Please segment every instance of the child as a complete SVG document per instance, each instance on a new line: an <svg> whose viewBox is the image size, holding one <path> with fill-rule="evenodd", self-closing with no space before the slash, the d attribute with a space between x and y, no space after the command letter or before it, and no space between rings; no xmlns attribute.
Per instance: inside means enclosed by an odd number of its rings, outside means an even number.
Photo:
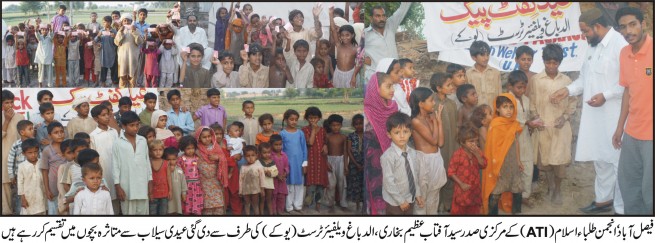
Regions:
<svg viewBox="0 0 655 243"><path fill-rule="evenodd" d="M412 92L410 96L410 105L412 112L411 120L412 128L412 136L416 150L416 169L418 172L418 186L425 199L425 207L414 208L414 215L436 215L438 210L439 204L440 189L446 184L447 178L442 154L439 148L444 145L443 125L441 119L442 112L444 108L442 104L436 108L433 93L430 89L423 87L419 87ZM445 94L450 88L450 84L444 81L445 78L441 78L441 80L431 85L439 91L436 96L442 99L446 99Z"/></svg>
<svg viewBox="0 0 655 243"><path fill-rule="evenodd" d="M322 118L322 112L316 107L308 107L305 112L304 118L309 124L301 129L305 136L307 151L307 159L308 163L305 174L305 184L307 188L305 203L309 206L316 204L316 210L320 212L320 205L319 201L324 193L324 189L328 187L329 183L328 178L328 166L326 154L327 147L326 140L326 136L327 134L324 128L318 125L319 120Z"/></svg>
<svg viewBox="0 0 655 243"><path fill-rule="evenodd" d="M37 49L39 45L37 41L36 35L32 31L28 38L27 51L28 51L29 59L29 67L30 75L32 75L32 71L37 72L37 63L35 63L35 59L37 51Z"/></svg>
<svg viewBox="0 0 655 243"><path fill-rule="evenodd" d="M334 72L333 83L336 88L354 88L356 83L355 77L359 71L355 65L355 58L357 54L358 43L355 39L355 33L354 28L350 25L344 25L340 27L338 32L340 37L340 43L337 47L337 66ZM333 22L333 18L329 19Z"/></svg>
<svg viewBox="0 0 655 243"><path fill-rule="evenodd" d="M218 61L216 64L216 68L217 72L212 76L212 88L240 88L239 79L239 75L237 71L234 71L234 56L230 53L226 51L221 51L218 57Z"/></svg>
<svg viewBox="0 0 655 243"><path fill-rule="evenodd" d="M287 64L285 59L284 52L282 48L271 48L274 52L274 59L270 65L269 74L269 88L284 88L289 80L294 79ZM276 41L282 39L276 37L275 46L277 46L277 43L282 41ZM284 35L284 33L280 33L273 36Z"/></svg>
<svg viewBox="0 0 655 243"><path fill-rule="evenodd" d="M194 124L191 113L187 111L183 111L181 108L181 93L178 89L173 89L168 92L166 96L169 104L171 105L171 109L166 113L168 117L166 125L175 135L173 128L178 128L181 130L181 134L187 135L194 132ZM177 139L181 138L181 136L176 136Z"/></svg>
<svg viewBox="0 0 655 243"><path fill-rule="evenodd" d="M450 75L452 79L453 87L454 85L454 90L457 90L459 86L463 85L463 84L467 83L466 73L466 69L462 66L458 64L452 63L448 65L446 69L446 73ZM458 110L462 105L462 103L458 100L455 91L451 94L446 96L450 99L453 100L456 104Z"/></svg>
<svg viewBox="0 0 655 243"><path fill-rule="evenodd" d="M96 54L95 51L97 45L99 51L101 48L101 44L93 41L97 35L97 29L96 32L90 32L88 36L89 37L85 37L81 40L81 44L83 48L82 60L84 60L84 66L82 66L84 74L83 80L89 84L89 86L95 87L99 87L99 83L97 83L97 77L95 67ZM100 61L100 56L99 54L97 60ZM90 84L93 82L93 85Z"/></svg>
<svg viewBox="0 0 655 243"><path fill-rule="evenodd" d="M70 34L68 45L68 61L67 65L68 69L68 75L70 79L70 84L76 86L83 86L82 84L78 84L80 76L80 69L79 71L80 63L80 41L78 37L78 33L79 32L75 31ZM87 82L86 86L88 87L89 85Z"/></svg>
<svg viewBox="0 0 655 243"><path fill-rule="evenodd" d="M517 112L517 120L524 132L519 135L518 140L520 147L520 157L525 171L521 174L523 183L522 203L526 205L530 203L526 200L530 197L532 191L533 165L533 150L532 139L526 127L532 118L529 114L530 103L529 98L524 95L528 81L528 77L523 70L515 70L510 73L508 79L508 89L517 101Z"/></svg>
<svg viewBox="0 0 655 243"><path fill-rule="evenodd" d="M229 15L227 8L221 6L216 12L215 32L215 37L214 50L220 52L225 50L225 40L227 28L229 27ZM233 7L231 5L231 10Z"/></svg>
<svg viewBox="0 0 655 243"><path fill-rule="evenodd" d="M530 71L530 68L533 62L534 54L534 50L531 48L525 45L518 47L515 52L516 53L515 60L519 69L519 71L522 71L526 76L529 81L535 73Z"/></svg>
<svg viewBox="0 0 655 243"><path fill-rule="evenodd" d="M131 110L123 114L121 118L122 127L122 131L119 137L113 145L112 150L112 158L115 188L118 200L121 201L121 210L123 215L149 215L149 209L148 194L152 180L152 171L149 166L150 159L148 152L147 142L145 138L137 135L140 120L137 114Z"/></svg>
<svg viewBox="0 0 655 243"><path fill-rule="evenodd" d="M89 113L90 107L89 108L90 101L88 97L83 96L75 99L73 103L73 107L77 113L77 116L72 118L67 124L67 128L68 136L72 139L75 134L79 132L91 133L97 126L97 124L93 118L89 117Z"/></svg>
<svg viewBox="0 0 655 243"><path fill-rule="evenodd" d="M39 150L39 143L34 139L26 139L21 145L22 153L28 163L22 163L18 166L17 181L17 192L21 199L21 215L45 215L46 207L46 199L44 196L44 179L39 171L37 166Z"/></svg>
<svg viewBox="0 0 655 243"><path fill-rule="evenodd" d="M478 106L474 109L470 119L471 124L472 123L473 127L478 129L479 139L479 146L483 151L485 148L485 144L490 122L493 118L493 112L490 106L486 104L483 104Z"/></svg>
<svg viewBox="0 0 655 243"><path fill-rule="evenodd" d="M97 22L97 17L98 17L96 12L91 12L90 15L91 22L87 24L87 26L89 30L93 30L97 31L101 29L100 23Z"/></svg>
<svg viewBox="0 0 655 243"><path fill-rule="evenodd" d="M306 137L302 130L297 129L297 125L299 117L299 113L295 110L289 109L283 115L283 128L280 134L283 144L283 152L287 155L289 163L289 172L287 175L287 180L288 194L286 200L286 212L290 212L294 209L297 213L301 213L303 204L304 188L304 184L303 173L307 164L307 159L308 155ZM286 128L284 125L286 121Z"/></svg>
<svg viewBox="0 0 655 243"><path fill-rule="evenodd" d="M264 206L265 204L268 211L268 215L275 215L275 211L273 207L273 196L275 188L275 184L274 180L278 175L278 171L277 167L275 163L271 157L271 153L272 146L266 142L259 145L259 160L263 167L265 176L264 181L262 186L262 190L264 190L265 194L260 200L259 209L262 215L264 214Z"/></svg>
<svg viewBox="0 0 655 243"><path fill-rule="evenodd" d="M162 52L157 48L154 37L148 37L146 44L141 50L141 54L142 52L145 56L145 62L144 71L146 79L145 86L146 88L151 87L159 87L156 82L159 76L160 72L159 67L158 58Z"/></svg>
<svg viewBox="0 0 655 243"><path fill-rule="evenodd" d="M328 176L329 186L326 195L326 199L330 207L330 211L334 211L334 203L337 202L343 211L347 211L346 192L346 179L345 175L348 174L347 157L348 156L347 137L339 132L343 123L343 117L336 114L331 114L324 124L327 135L326 140L327 148ZM335 196L338 192L339 197Z"/></svg>
<svg viewBox="0 0 655 243"><path fill-rule="evenodd" d="M521 212L521 193L523 190L523 186L521 173L524 169L519 156L520 145L516 139L523 130L517 120L516 103L512 95L505 93L497 97L495 102L495 114L494 118L490 124L485 149L485 157L493 162L482 171L482 195L483 205L482 209L484 214L494 215L498 215L499 201L501 201L501 194L508 192L512 192L511 201L511 213L516 214Z"/></svg>
<svg viewBox="0 0 655 243"><path fill-rule="evenodd" d="M70 208L64 193L63 192L68 192L68 189L70 189L69 184L64 183L63 179L69 174L70 168L75 163L75 158L76 154L69 148L73 140L67 139L60 144L60 148L64 156L66 163L59 166L57 173L57 179L58 177L57 186L58 190L62 192L58 195L58 215L67 215L71 213L73 208Z"/></svg>
<svg viewBox="0 0 655 243"><path fill-rule="evenodd" d="M24 119L23 115L16 113L14 109L13 110L15 96L11 91L3 89L1 97L2 103L2 122L3 126L2 129L3 133L2 142L2 203L2 215L8 215L12 213L11 200L11 182L9 179L7 163L10 147L19 137L18 130L12 129L16 127L18 122Z"/></svg>
<svg viewBox="0 0 655 243"><path fill-rule="evenodd" d="M168 172L171 178L171 197L168 202L168 215L182 215L182 204L186 201L187 191L187 184L184 173L181 168L177 166L178 156L179 150L175 148L171 147L167 147L164 151L164 158L166 163L168 163Z"/></svg>
<svg viewBox="0 0 655 243"><path fill-rule="evenodd" d="M132 14L128 13L124 13L121 17L120 21L124 24L118 29L114 43L118 48L117 55L119 64L118 74L120 77L119 88L125 88L128 83L130 88L135 87L137 78L137 67L138 65L139 47L143 44L144 40L141 31L131 24L133 23Z"/></svg>
<svg viewBox="0 0 655 243"><path fill-rule="evenodd" d="M122 114L124 114L126 112L131 110L132 104L131 98L126 96L120 98L118 103L119 107L119 109L117 112L113 113L114 117L118 122L119 120L119 128L122 129L122 126L120 122L121 120Z"/></svg>
<svg viewBox="0 0 655 243"><path fill-rule="evenodd" d="M114 213L111 201L111 197L109 192L104 190L100 190L100 179L103 178L103 169L99 164L93 163L87 163L82 168L82 174L85 186L84 190L80 191L75 197L76 202L73 209L73 215L113 215Z"/></svg>
<svg viewBox="0 0 655 243"><path fill-rule="evenodd" d="M254 215L260 215L259 204L260 196L264 197L265 193L263 189L265 178L264 168L257 158L257 148L253 145L249 145L244 148L244 156L248 164L243 165L240 170L239 189L239 195L243 195L245 202L245 215L250 215L251 206L253 207Z"/></svg>
<svg viewBox="0 0 655 243"><path fill-rule="evenodd" d="M456 92L457 98L463 105L459 108L457 116L457 124L464 124L469 120L473 110L478 104L478 95L476 89L473 85L469 84L463 84L457 88Z"/></svg>
<svg viewBox="0 0 655 243"><path fill-rule="evenodd" d="M88 143L81 139L74 139L70 141L70 146L67 152L71 152L71 154L67 154L67 159L72 158L74 162L67 167L64 172L62 178L60 178L60 184L63 184L63 188L67 191L63 200L67 203L66 207L69 208L69 214L73 215L76 204L74 200L77 194L84 190L85 183L83 179L83 175L82 168L86 165L91 163L95 164L99 164L99 154L94 150L88 148ZM100 188L105 191L108 191L105 180L101 177L99 178L100 182Z"/></svg>
<svg viewBox="0 0 655 243"><path fill-rule="evenodd" d="M179 52L177 48L172 39L165 39L162 45L158 47L161 54L159 62L160 80L159 86L162 87L168 88L172 87L176 80L176 74L178 67L177 61L177 56Z"/></svg>
<svg viewBox="0 0 655 243"><path fill-rule="evenodd" d="M566 173L566 167L571 161L571 151L572 133L569 121L570 116L575 112L577 101L576 97L570 96L556 104L552 104L549 97L556 91L570 84L572 79L557 70L563 59L563 50L561 46L554 44L550 44L545 46L543 52L543 57L545 68L543 72L534 75L528 85L530 86L530 112L536 117L540 117L544 124L532 125L538 128L537 133L536 146L537 150L532 152L537 154L537 163L540 172L545 172L548 181L549 195L552 202L557 205L562 204L561 191L561 182Z"/></svg>
<svg viewBox="0 0 655 243"><path fill-rule="evenodd" d="M155 140L156 138L156 131L153 127L147 126L140 126L138 130L137 135L141 136L145 138L146 138L146 142L149 143Z"/></svg>
<svg viewBox="0 0 655 243"><path fill-rule="evenodd" d="M24 88L28 88L30 84L30 78L28 70L29 70L30 59L28 53L25 40L20 38L17 42L17 48L15 51L16 60L16 64L18 69L18 87Z"/></svg>
<svg viewBox="0 0 655 243"><path fill-rule="evenodd" d="M348 137L347 145L349 160L348 167L347 184L346 182L348 192L347 199L356 203L356 212L362 212L360 205L363 201L364 176L363 171L364 162L363 137L363 129L364 117L360 114L356 114L351 118L352 126L355 131L349 134Z"/></svg>
<svg viewBox="0 0 655 243"><path fill-rule="evenodd" d="M227 114L225 109L220 103L220 96L221 94L219 90L215 88L210 88L212 89L207 90L207 97L209 101L208 105L203 106L199 109L193 115L193 121L200 119L201 121L201 126L209 126L215 123L217 123L223 127L227 124Z"/></svg>
<svg viewBox="0 0 655 243"><path fill-rule="evenodd" d="M464 125L459 128L457 139L460 146L452 155L448 170L448 176L457 184L454 188L453 197L450 215L476 215L480 214L480 208L482 205L480 179L480 175L479 171L486 168L487 162L482 151L477 144L478 142L478 133L476 128Z"/></svg>
<svg viewBox="0 0 655 243"><path fill-rule="evenodd" d="M198 164L199 158L196 154L197 143L195 138L191 136L185 136L179 141L179 146L182 152L182 156L177 159L178 167L180 167L184 173L187 184L187 188L186 199L183 206L182 205L184 215L201 215L203 207L203 193L200 181L200 176L198 168Z"/></svg>
<svg viewBox="0 0 655 243"><path fill-rule="evenodd" d="M268 76L269 78L269 67L262 64L262 60L263 56L262 51L262 47L258 44L254 44L249 47L248 53L244 49L240 53L243 63L239 68L239 84L244 88L265 88L269 87ZM293 76L293 69L291 72Z"/></svg>
<svg viewBox="0 0 655 243"><path fill-rule="evenodd" d="M152 119L150 124L155 130L156 136L155 134L155 139L160 140L165 144L176 144L177 142L174 134L166 127L168 118L166 112L162 110L155 110L152 115Z"/></svg>
<svg viewBox="0 0 655 243"><path fill-rule="evenodd" d="M153 93L149 92L144 95L144 103L146 104L146 108L140 113L139 114L141 125L151 125L151 121L152 115L155 110L155 108L157 101L157 95Z"/></svg>
<svg viewBox="0 0 655 243"><path fill-rule="evenodd" d="M55 36L54 45L54 54L53 54L55 65L55 83L56 87L67 87L67 83L66 78L67 74L66 65L67 61L66 57L67 55L66 50L68 46L68 42L70 38L70 32L57 31Z"/></svg>
<svg viewBox="0 0 655 243"><path fill-rule="evenodd" d="M198 151L197 153L200 158L198 165L198 169L200 174L200 180L204 197L203 201L204 205L202 212L203 215L221 215L225 214L225 202L223 192L223 188L228 185L228 163L226 154L217 142L215 133L210 127L201 127L196 130L195 136L198 142Z"/></svg>
<svg viewBox="0 0 655 243"><path fill-rule="evenodd" d="M315 69L315 77L317 72L321 74L319 76L323 77L323 76L332 81L335 71L334 72L334 67L332 64L332 58L328 55L329 49L331 49L330 41L325 39L317 39L316 44L316 48L314 56L314 59L321 60L324 68L319 71Z"/></svg>
<svg viewBox="0 0 655 243"><path fill-rule="evenodd" d="M100 83L105 87L110 87L112 82L114 83L118 80L113 80L117 75L116 56L117 58L117 46L115 43L115 39L117 32L112 26L113 21L111 16L104 16L103 19L103 28L98 34L96 38L95 42L100 43L102 48L101 55L96 55L96 57L101 56L102 64L100 75ZM106 82L107 78L108 71L112 72L111 73L111 82Z"/></svg>
<svg viewBox="0 0 655 243"><path fill-rule="evenodd" d="M475 62L474 66L470 68L466 71L466 75L468 82L474 86L476 90L479 90L480 101L484 104L493 104L495 97L499 95L502 89L500 77L500 73L497 69L491 68L488 64L490 57L490 48L488 44L483 41L474 41L469 48L470 56Z"/></svg>
<svg viewBox="0 0 655 243"><path fill-rule="evenodd" d="M39 27L41 32L37 32L38 46L36 50L35 57L35 63L38 64L38 74L39 88L43 87L44 80L47 87L52 87L52 78L53 46L53 34L48 31L47 25L41 24Z"/></svg>
<svg viewBox="0 0 655 243"><path fill-rule="evenodd" d="M43 176L46 199L48 199L48 215L57 215L58 210L56 197L61 193L58 191L57 184L58 179L57 174L58 167L67 162L62 156L63 154L60 150L60 145L64 138L64 128L62 124L56 121L51 123L46 127L50 138L50 145L44 148L41 155L41 163L39 164L39 168Z"/></svg>
<svg viewBox="0 0 655 243"><path fill-rule="evenodd" d="M380 156L380 161L384 176L383 183L383 198L386 204L386 209L385 211L387 215L412 215L413 211L414 203L420 208L424 208L424 202L418 178L418 166L416 162L416 150L406 145L411 135L412 123L409 116L401 112L395 112L386 120L387 135L391 138L392 142L389 148Z"/></svg>
<svg viewBox="0 0 655 243"><path fill-rule="evenodd" d="M242 49L245 43L245 39L244 24L242 19L238 18L234 18L236 11L233 9L231 9L230 18L231 22L228 26L227 31L225 38L225 49L232 53L239 53ZM234 62L235 66L235 70L240 70L240 67L244 62L241 55L235 55L235 59Z"/></svg>
<svg viewBox="0 0 655 243"><path fill-rule="evenodd" d="M114 188L113 167L112 154L111 154L113 145L117 140L119 135L117 130L109 126L110 119L112 110L105 106L99 105L91 109L91 115L98 125L89 135L90 137L90 148L96 150L99 154L99 163L102 168L105 168L102 174L108 188ZM116 199L116 194L115 190L109 190L114 213L119 213L119 203Z"/></svg>
<svg viewBox="0 0 655 243"><path fill-rule="evenodd" d="M108 126L112 128L118 133L119 128L120 130L118 123L119 123L114 117L111 112L113 111L113 107L112 102L108 100L103 100L99 105L106 108L109 112L108 113L108 121L109 119Z"/></svg>
<svg viewBox="0 0 655 243"><path fill-rule="evenodd" d="M434 99L435 103L434 107L436 112L437 107L443 106L443 109L440 113L441 126L443 130L443 135L444 141L440 146L440 153L444 163L444 169L447 170L452 153L458 148L458 144L455 139L458 124L457 121L457 106L455 102L446 97L454 93L453 84L453 80L450 74L437 72L431 76L430 83L431 89L435 94ZM453 183L447 180L446 184L441 188L440 193L441 208L444 211L449 211L452 199ZM426 194L425 199L429 198ZM424 191L422 192L425 194L428 192Z"/></svg>
<svg viewBox="0 0 655 243"><path fill-rule="evenodd" d="M287 176L289 172L289 166L287 154L282 151L282 138L279 134L275 134L270 137L269 143L271 144L271 158L276 166L277 167L278 175L274 179L274 184L275 188L273 192L273 215L278 215L282 214L285 210L285 200L288 194L288 190L286 182Z"/></svg>
<svg viewBox="0 0 655 243"><path fill-rule="evenodd" d="M2 73L7 76L7 80L4 82L10 84L15 84L17 67L16 64L16 47L13 45L15 44L14 35L9 34L5 36L3 44L7 43L5 47L4 45L3 55L6 55L7 57L5 60L3 70L5 73Z"/></svg>
<svg viewBox="0 0 655 243"><path fill-rule="evenodd" d="M86 142L87 146L90 142L90 137L88 133L83 132L79 132L74 135L73 139L80 139Z"/></svg>
<svg viewBox="0 0 655 243"><path fill-rule="evenodd" d="M273 130L274 119L272 115L270 113L266 113L261 115L258 119L259 125L262 129L261 132L256 135L256 138L255 145L258 145L265 142L269 142L270 141L270 137L275 134L279 134L277 131Z"/></svg>
<svg viewBox="0 0 655 243"><path fill-rule="evenodd" d="M229 125L228 130L228 136L226 136L227 146L227 148L230 152L230 157L234 157L241 154L243 149L246 145L245 141L244 139L240 137L240 130L238 125L234 123L233 123ZM238 161L241 157L234 159Z"/></svg>
<svg viewBox="0 0 655 243"><path fill-rule="evenodd" d="M172 198L172 187L171 176L168 172L168 163L163 158L164 144L161 140L157 139L148 144L150 155L150 161L152 172L152 179L151 184L152 191L149 192L148 198L150 199L149 210L150 215L166 215L168 212L168 200Z"/></svg>
<svg viewBox="0 0 655 243"><path fill-rule="evenodd" d="M261 127L259 125L258 119L253 115L255 108L254 102L250 100L247 100L242 103L242 110L245 115L238 120L244 124L244 130L242 135L247 145L255 145L256 141L257 134L261 131Z"/></svg>
<svg viewBox="0 0 655 243"><path fill-rule="evenodd" d="M416 72L414 68L414 64L411 60L406 58L401 58L399 62L401 70L400 75L401 79L400 83L394 84L394 99L398 105L399 110L404 113L409 115L411 114L411 110L409 106L409 98L411 93L419 86L420 82L415 76Z"/></svg>
<svg viewBox="0 0 655 243"><path fill-rule="evenodd" d="M223 195L225 199L225 209L229 205L232 215L241 215L242 206L240 197L238 193L239 187L239 169L236 161L232 157L226 156L227 162L227 172L228 180L227 184L223 183L224 189ZM214 131L217 143L222 150L222 154L229 154L229 150L227 150L227 143L224 138L224 129L218 124L216 123L209 127Z"/></svg>
<svg viewBox="0 0 655 243"><path fill-rule="evenodd" d="M174 134L176 140L179 144L180 139L184 136L183 130L179 127L173 127L173 128L169 130ZM176 148L180 146L178 146L171 146Z"/></svg>
<svg viewBox="0 0 655 243"><path fill-rule="evenodd" d="M22 150L21 144L28 139L33 139L35 134L34 129L32 122L26 120L22 120L17 123L16 127L19 134L20 138L13 143L9 151L7 162L7 164L9 179L13 185L15 185L17 177L18 166L26 160ZM12 187L12 200L14 200L14 215L18 215L20 212L20 198L15 192Z"/></svg>
<svg viewBox="0 0 655 243"><path fill-rule="evenodd" d="M291 60L290 69L293 80L289 80L287 83L287 87L304 88L313 88L313 83L309 80L313 80L314 72L313 66L307 64L306 58L309 51L309 44L307 41L300 39L293 44L294 53L296 58Z"/></svg>
<svg viewBox="0 0 655 243"><path fill-rule="evenodd" d="M328 75L324 73L324 71L326 67L325 62L322 58L316 57L314 57L310 62L314 68L315 72L314 71L313 82L314 87L319 88L333 88L332 81L328 79Z"/></svg>

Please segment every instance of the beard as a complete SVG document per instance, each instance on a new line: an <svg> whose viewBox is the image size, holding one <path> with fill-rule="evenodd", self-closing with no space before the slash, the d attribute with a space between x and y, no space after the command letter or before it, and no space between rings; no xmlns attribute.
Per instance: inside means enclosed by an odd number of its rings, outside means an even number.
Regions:
<svg viewBox="0 0 655 243"><path fill-rule="evenodd" d="M596 47L601 41L601 39L597 35L591 38L587 38L587 42L592 46L590 47Z"/></svg>

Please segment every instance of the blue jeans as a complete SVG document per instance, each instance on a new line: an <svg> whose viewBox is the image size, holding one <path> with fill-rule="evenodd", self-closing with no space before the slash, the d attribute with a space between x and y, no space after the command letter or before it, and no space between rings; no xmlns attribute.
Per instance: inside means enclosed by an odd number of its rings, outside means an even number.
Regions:
<svg viewBox="0 0 655 243"><path fill-rule="evenodd" d="M167 215L168 213L168 199L166 198L158 198L160 199L155 199L149 202L149 214L152 215Z"/></svg>

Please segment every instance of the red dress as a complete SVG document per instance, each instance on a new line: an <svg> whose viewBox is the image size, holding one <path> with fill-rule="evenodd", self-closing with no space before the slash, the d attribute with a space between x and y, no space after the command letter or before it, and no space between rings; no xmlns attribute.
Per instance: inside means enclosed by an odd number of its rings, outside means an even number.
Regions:
<svg viewBox="0 0 655 243"><path fill-rule="evenodd" d="M228 170L232 168L232 174L228 181L228 185L225 189L224 195L226 207L226 209L228 205L231 209L233 215L241 215L242 211L242 203L240 198L238 194L239 184L239 169L237 163L233 158L228 156L227 158L228 162ZM225 154L229 154L229 151L225 148L222 149ZM224 145L226 142L224 139L223 141Z"/></svg>
<svg viewBox="0 0 655 243"><path fill-rule="evenodd" d="M313 77L313 84L315 88L333 88L333 86L331 82L329 82L327 74L320 74L316 73Z"/></svg>
<svg viewBox="0 0 655 243"><path fill-rule="evenodd" d="M146 57L145 60L144 74L150 76L158 77L160 72L159 73L158 55L160 54L160 50L158 49L154 49L152 50L147 48L143 48L145 49L142 49L142 53L144 53Z"/></svg>
<svg viewBox="0 0 655 243"><path fill-rule="evenodd" d="M323 127L319 127L319 129L316 135L314 144L311 146L308 145L307 151L308 155L307 159L308 163L306 170L305 181L305 185L309 186L313 185L317 185L327 187L329 183L328 182L327 157L321 153L323 146L325 143L326 133ZM302 130L305 136L305 140L309 142L311 131L311 126L306 126L302 128Z"/></svg>
<svg viewBox="0 0 655 243"><path fill-rule="evenodd" d="M454 188L452 205L450 215L478 215L481 213L482 199L482 195L480 181L480 170L485 168L487 164L486 158L482 155L483 165L479 164L475 156L468 157L464 149L460 147L453 153L448 170L448 176L456 175L462 182L471 186L469 190L463 191L459 185L455 184Z"/></svg>

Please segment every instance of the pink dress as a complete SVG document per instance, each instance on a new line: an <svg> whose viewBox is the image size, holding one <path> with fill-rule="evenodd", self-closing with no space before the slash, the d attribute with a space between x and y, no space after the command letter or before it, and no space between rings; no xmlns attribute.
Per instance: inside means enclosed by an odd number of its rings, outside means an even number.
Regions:
<svg viewBox="0 0 655 243"><path fill-rule="evenodd" d="M160 76L159 66L158 61L158 55L160 54L160 50L158 49L154 49L152 50L145 48L140 51L145 54L145 61L144 74L147 75L156 77Z"/></svg>
<svg viewBox="0 0 655 243"><path fill-rule="evenodd" d="M198 163L199 157L194 157L190 158L185 156L181 156L178 160L178 167L182 168L186 178L188 190L187 191L187 197L183 207L183 215L201 215L204 204L202 186L201 186L199 170L198 169Z"/></svg>

